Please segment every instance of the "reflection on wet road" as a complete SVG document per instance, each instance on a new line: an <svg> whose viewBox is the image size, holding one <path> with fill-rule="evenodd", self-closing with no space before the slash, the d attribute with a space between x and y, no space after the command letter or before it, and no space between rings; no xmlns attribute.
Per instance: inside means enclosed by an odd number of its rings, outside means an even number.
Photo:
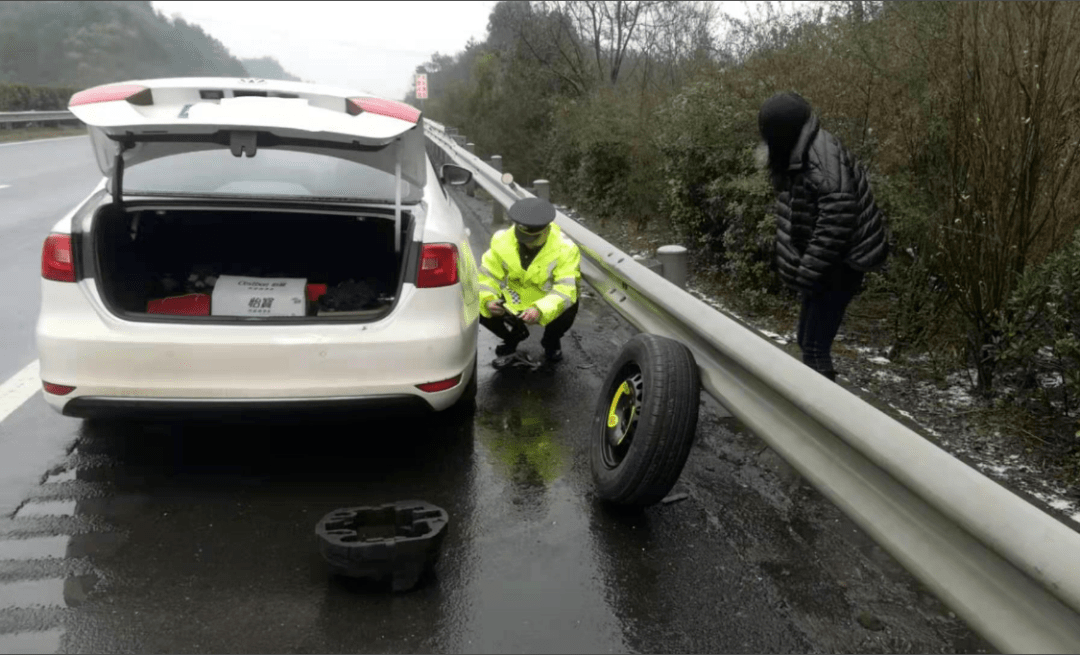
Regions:
<svg viewBox="0 0 1080 655"><path fill-rule="evenodd" d="M0 541L0 629L2 650L33 643L67 652L386 652L605 652L690 650L742 650L725 639L739 623L769 626L770 636L747 649L802 650L806 644L789 624L757 615L720 625L682 617L677 599L708 583L694 564L680 565L684 542L703 544L696 527L645 515L625 517L604 508L592 495L585 446L586 430L599 380L571 364L552 373L510 373L481 368L480 401L475 416L424 420L353 417L347 421L297 421L291 424L138 424L67 421L37 403L18 410L43 430L77 428L66 441L73 448L42 476L43 484L1 525L7 537ZM329 579L315 546L314 523L334 507L378 504L406 498L421 498L447 509L451 524L434 580L413 592L394 596L374 585ZM693 514L674 505L654 514ZM494 346L484 337L482 360Z"/></svg>
<svg viewBox="0 0 1080 655"><path fill-rule="evenodd" d="M575 326L562 343L566 359L553 372L491 369L495 338L481 330L479 403L474 415L400 418L295 416L288 420L224 424L83 422L57 416L36 396L0 421L0 653L295 652L948 652L982 647L890 559L855 532L822 497L795 490L765 467L760 443L704 411L697 442L679 487L690 499L636 513L615 512L595 499L587 455L588 432L606 365L633 332L599 300L586 294ZM323 515L338 507L379 504L404 499L422 499L446 509L451 520L433 580L410 593L392 594L377 585L332 579L318 553L314 526ZM477 257L486 247L484 203L463 196ZM30 243L37 258L46 224L9 226L20 238L3 243ZM18 332L8 325L14 355L32 350L31 335ZM870 630L855 620L869 609L884 622ZM1 363L13 373L29 362L15 355ZM524 348L539 355L538 330Z"/></svg>

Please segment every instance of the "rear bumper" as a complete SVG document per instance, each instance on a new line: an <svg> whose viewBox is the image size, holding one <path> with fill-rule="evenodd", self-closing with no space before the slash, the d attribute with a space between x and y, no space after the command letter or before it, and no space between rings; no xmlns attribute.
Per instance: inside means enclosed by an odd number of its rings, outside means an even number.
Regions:
<svg viewBox="0 0 1080 655"><path fill-rule="evenodd" d="M230 419L245 420L279 419L299 415L306 419L314 417L331 418L354 412L392 416L433 413L433 407L419 397L406 395L359 397L359 398L218 399L126 398L85 396L74 398L62 406L61 413L66 416L85 419L116 418L158 420L189 420L193 419L220 420Z"/></svg>
<svg viewBox="0 0 1080 655"><path fill-rule="evenodd" d="M60 414L79 417L171 413L184 415L262 411L278 413L277 408L315 409L331 407L410 407L442 412L456 403L468 385L476 352L477 321L466 318L461 288L411 290L391 315L376 323L328 325L195 325L188 323L131 323L107 313L95 299L96 289L89 283L72 284L44 280L42 310L36 332L42 381L76 388L67 395L43 394L47 402ZM418 385L446 380L462 376L455 387L430 393L419 390Z"/></svg>

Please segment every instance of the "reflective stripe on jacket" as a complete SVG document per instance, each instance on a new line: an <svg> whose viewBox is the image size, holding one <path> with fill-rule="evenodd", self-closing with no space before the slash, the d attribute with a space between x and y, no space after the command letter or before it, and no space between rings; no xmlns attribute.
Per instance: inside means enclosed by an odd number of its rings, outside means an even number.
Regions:
<svg viewBox="0 0 1080 655"><path fill-rule="evenodd" d="M480 289L480 312L486 318L492 317L486 306L492 300L504 299L507 309L517 314L534 305L541 313L540 324L546 326L578 301L580 275L580 249L552 223L547 239L527 270L522 269L518 243L512 228L500 230L492 237L491 246L483 255L479 273Z"/></svg>

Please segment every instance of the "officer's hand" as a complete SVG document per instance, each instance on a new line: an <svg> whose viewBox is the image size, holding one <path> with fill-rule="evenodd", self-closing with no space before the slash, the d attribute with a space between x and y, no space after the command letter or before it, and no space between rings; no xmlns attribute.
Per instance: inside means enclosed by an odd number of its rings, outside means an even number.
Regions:
<svg viewBox="0 0 1080 655"><path fill-rule="evenodd" d="M492 300L487 303L487 308L490 313L494 316L501 316L505 314L505 310L501 303L497 301Z"/></svg>
<svg viewBox="0 0 1080 655"><path fill-rule="evenodd" d="M529 307L521 316L522 321L527 324L534 324L538 322L541 315L539 310L534 307Z"/></svg>

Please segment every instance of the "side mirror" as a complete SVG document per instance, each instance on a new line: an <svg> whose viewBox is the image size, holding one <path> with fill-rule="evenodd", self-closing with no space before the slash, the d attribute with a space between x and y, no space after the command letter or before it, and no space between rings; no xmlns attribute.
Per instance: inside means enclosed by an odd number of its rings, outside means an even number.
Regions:
<svg viewBox="0 0 1080 655"><path fill-rule="evenodd" d="M472 173L468 169L452 164L444 164L441 168L440 173L443 183L452 186L459 186L467 184L472 178Z"/></svg>

